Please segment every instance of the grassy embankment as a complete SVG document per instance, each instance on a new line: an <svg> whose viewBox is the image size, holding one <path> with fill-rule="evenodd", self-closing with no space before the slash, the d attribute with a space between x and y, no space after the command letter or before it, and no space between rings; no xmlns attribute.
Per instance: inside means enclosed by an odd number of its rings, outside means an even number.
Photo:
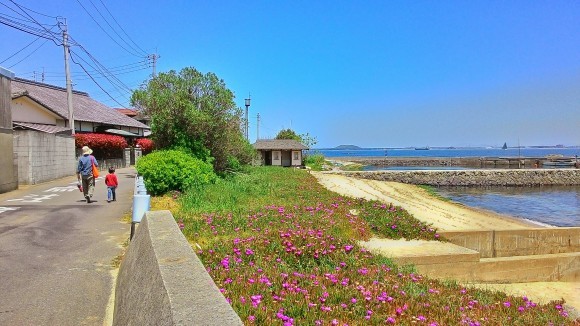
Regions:
<svg viewBox="0 0 580 326"><path fill-rule="evenodd" d="M200 192L184 194L174 201L168 196L154 201L156 207L172 210L183 231L217 285L246 325L374 325L394 323L398 324L453 325L458 324L479 325L526 325L571 324L558 301L540 306L523 297L515 297L499 292L466 288L452 281L441 282L416 274L412 269L398 267L389 259L371 254L356 244L358 240L367 239L374 235L389 238L425 239L436 240L436 230L415 219L402 209L377 202L342 197L323 188L304 170L262 167L220 181Z"/></svg>

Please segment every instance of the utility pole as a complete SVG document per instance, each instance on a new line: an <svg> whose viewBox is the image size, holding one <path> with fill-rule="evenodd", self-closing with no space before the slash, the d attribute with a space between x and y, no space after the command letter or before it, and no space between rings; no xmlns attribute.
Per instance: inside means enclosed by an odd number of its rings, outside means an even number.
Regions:
<svg viewBox="0 0 580 326"><path fill-rule="evenodd" d="M259 135L260 119L260 115L261 114L257 113L257 136L256 140L257 142L260 138Z"/></svg>
<svg viewBox="0 0 580 326"><path fill-rule="evenodd" d="M153 76L154 78L156 75L156 63L158 58L160 58L160 56L155 53L147 56L148 59L152 60Z"/></svg>
<svg viewBox="0 0 580 326"><path fill-rule="evenodd" d="M250 105L251 100L251 96L249 93L249 97L246 99L245 100L245 128L244 132L247 140L249 143L249 124L248 109Z"/></svg>
<svg viewBox="0 0 580 326"><path fill-rule="evenodd" d="M68 115L69 121L69 126L71 129L71 134L75 136L74 115L73 111L72 92L72 86L70 77L69 58L69 54L68 35L67 30L66 19L64 19L64 22L61 27L63 32L63 42L65 65L66 84L67 96L67 102L69 117Z"/></svg>

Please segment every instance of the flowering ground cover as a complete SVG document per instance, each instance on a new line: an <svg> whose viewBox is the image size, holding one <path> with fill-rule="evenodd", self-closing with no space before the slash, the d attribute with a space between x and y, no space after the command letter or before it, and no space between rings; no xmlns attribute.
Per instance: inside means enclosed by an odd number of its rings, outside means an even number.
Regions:
<svg viewBox="0 0 580 326"><path fill-rule="evenodd" d="M378 202L342 197L323 188L306 171L268 167L255 168L208 186L204 191L187 193L179 196L171 208L183 231L224 296L247 325L469 325L565 325L578 323L567 318L567 313L559 301L540 306L525 297L509 296L501 292L467 288L455 282L433 280L418 274L410 266L398 266L387 258L373 255L357 245L357 241L374 237L440 240L435 229L417 220L401 208Z"/></svg>

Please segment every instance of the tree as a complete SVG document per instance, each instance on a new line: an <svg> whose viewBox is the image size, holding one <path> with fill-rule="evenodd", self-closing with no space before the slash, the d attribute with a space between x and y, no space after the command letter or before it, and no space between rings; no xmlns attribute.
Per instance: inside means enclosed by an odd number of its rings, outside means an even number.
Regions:
<svg viewBox="0 0 580 326"><path fill-rule="evenodd" d="M225 82L211 72L203 74L192 67L183 68L179 73L173 70L158 75L132 94L131 101L133 105L151 118L151 128L153 141L158 149L166 149L181 148L192 152L194 156L207 162L212 162L216 171L225 171L229 162L233 158L239 162L248 163L251 159L253 151L245 139L241 131L242 111L234 104L234 94L226 87Z"/></svg>
<svg viewBox="0 0 580 326"><path fill-rule="evenodd" d="M279 132L275 138L278 139L292 139L298 141L309 148L310 148L316 144L317 142L316 138L312 136L311 137L309 133L298 135L296 132L291 129L284 129Z"/></svg>
<svg viewBox="0 0 580 326"><path fill-rule="evenodd" d="M279 132L275 138L278 139L292 139L301 142L302 140L302 138L291 129L284 129L280 131Z"/></svg>

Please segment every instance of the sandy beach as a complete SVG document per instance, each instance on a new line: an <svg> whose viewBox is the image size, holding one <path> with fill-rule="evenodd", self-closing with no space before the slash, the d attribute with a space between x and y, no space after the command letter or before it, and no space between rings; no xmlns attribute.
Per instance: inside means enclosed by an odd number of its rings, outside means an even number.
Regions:
<svg viewBox="0 0 580 326"><path fill-rule="evenodd" d="M444 201L434 197L418 186L399 183L351 178L336 174L321 172L312 172L319 182L328 189L345 196L377 200L388 203L392 203L405 209L418 219L427 223L431 223L440 230L448 230L517 229L528 227L541 227L542 225L480 209L465 206L457 203ZM534 282L532 283L493 284L469 284L483 289L498 290L515 295L527 296L536 302L545 303L564 298L571 309L571 313L577 316L580 309L580 282Z"/></svg>
<svg viewBox="0 0 580 326"><path fill-rule="evenodd" d="M328 189L342 195L382 201L402 207L418 219L424 222L433 224L437 229L449 231L456 230L465 230L518 229L525 227L540 227L541 225L489 211L465 206L458 203L443 201L434 197L418 186L399 183L350 178L342 175L320 172L312 172L319 182Z"/></svg>

